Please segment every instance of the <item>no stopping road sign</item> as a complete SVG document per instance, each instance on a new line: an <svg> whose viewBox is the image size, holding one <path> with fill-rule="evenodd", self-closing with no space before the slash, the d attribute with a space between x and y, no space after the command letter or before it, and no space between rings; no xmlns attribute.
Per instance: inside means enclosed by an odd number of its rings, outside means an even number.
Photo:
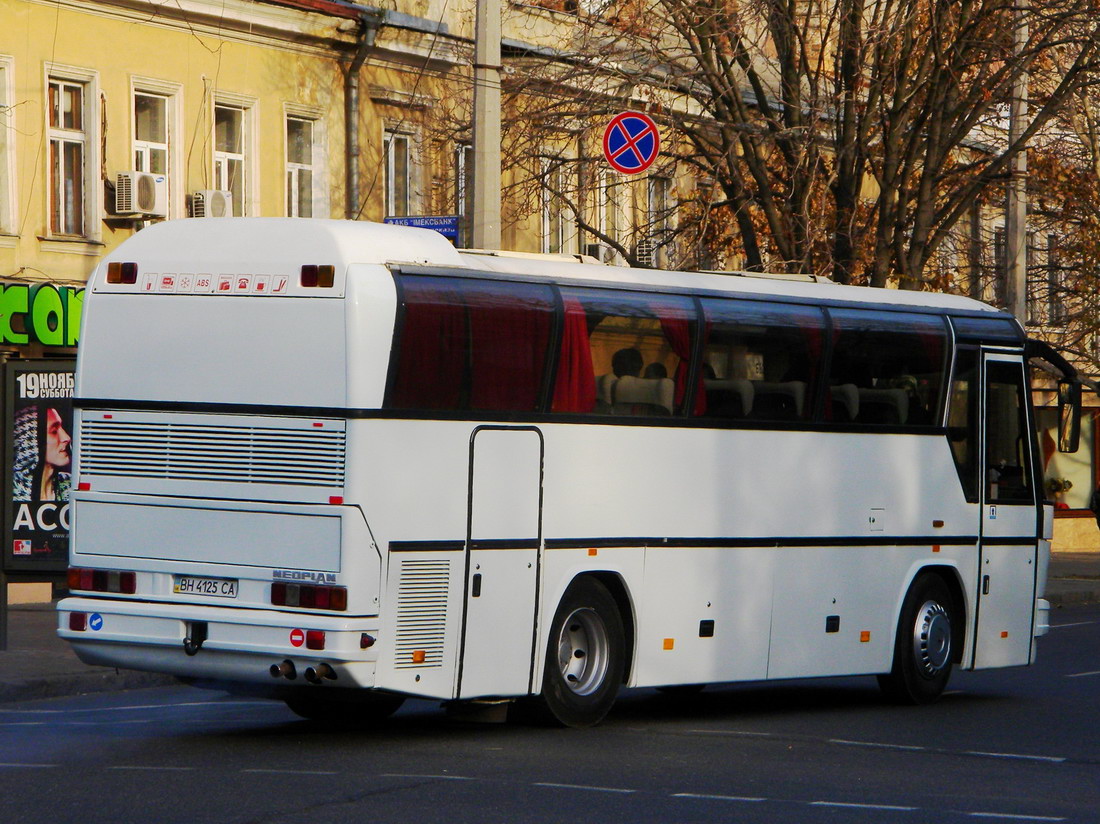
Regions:
<svg viewBox="0 0 1100 824"><path fill-rule="evenodd" d="M619 114L611 121L605 130L603 141L604 156L612 167L625 174L635 174L646 170L657 158L660 147L660 139L656 124L649 116L643 113L630 111Z"/></svg>

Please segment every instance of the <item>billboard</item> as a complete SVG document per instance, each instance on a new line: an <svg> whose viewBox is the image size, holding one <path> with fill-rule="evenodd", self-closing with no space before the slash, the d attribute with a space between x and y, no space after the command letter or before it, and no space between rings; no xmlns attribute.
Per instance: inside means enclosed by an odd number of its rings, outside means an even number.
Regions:
<svg viewBox="0 0 1100 824"><path fill-rule="evenodd" d="M6 458L4 510L6 537L2 564L7 571L61 573L67 569L69 536L69 502L72 479L72 453L74 360L38 360L34 361L11 361L6 365L4 418Z"/></svg>

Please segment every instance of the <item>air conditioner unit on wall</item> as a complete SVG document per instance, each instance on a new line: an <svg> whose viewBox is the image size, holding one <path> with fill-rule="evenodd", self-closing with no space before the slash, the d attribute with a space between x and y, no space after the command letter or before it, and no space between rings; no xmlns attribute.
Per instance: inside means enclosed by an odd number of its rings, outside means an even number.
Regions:
<svg viewBox="0 0 1100 824"><path fill-rule="evenodd" d="M190 217L233 217L233 196L231 191L225 190L200 190L192 194L190 201Z"/></svg>
<svg viewBox="0 0 1100 824"><path fill-rule="evenodd" d="M166 175L134 171L127 171L117 174L115 189L115 205L114 214L120 216L151 217L166 217L168 213L168 188Z"/></svg>

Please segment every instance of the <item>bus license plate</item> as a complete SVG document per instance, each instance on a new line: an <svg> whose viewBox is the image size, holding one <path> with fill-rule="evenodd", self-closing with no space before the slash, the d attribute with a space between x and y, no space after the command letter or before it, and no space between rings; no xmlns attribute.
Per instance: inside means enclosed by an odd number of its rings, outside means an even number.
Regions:
<svg viewBox="0 0 1100 824"><path fill-rule="evenodd" d="M237 598L238 579L225 579L188 576L175 576L173 593L214 597Z"/></svg>

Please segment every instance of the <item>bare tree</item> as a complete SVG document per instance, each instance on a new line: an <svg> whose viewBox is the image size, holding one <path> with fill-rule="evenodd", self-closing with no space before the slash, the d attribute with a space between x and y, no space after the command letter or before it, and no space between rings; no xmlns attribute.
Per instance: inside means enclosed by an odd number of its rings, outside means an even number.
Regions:
<svg viewBox="0 0 1100 824"><path fill-rule="evenodd" d="M665 226L657 239L684 259L740 258L746 266L831 274L837 281L924 288L932 279L929 263L980 202L998 202L1012 158L1050 124L1071 99L1097 82L1100 35L1091 0L1052 0L1020 8L1013 0L625 0L599 9L578 9L575 21L554 14L557 34L511 56L507 91L506 164L516 170L512 201L538 210L537 189L556 191L567 203L583 233L610 245L635 264L647 226L628 237L605 232L593 206L601 124L624 107L644 107L661 122L667 158L704 185L678 187L679 219L674 231ZM1013 84L1023 72L1031 78L1032 114L1019 142L1008 145L1004 121ZM1026 46L1013 50L1013 27L1027 23Z"/></svg>

